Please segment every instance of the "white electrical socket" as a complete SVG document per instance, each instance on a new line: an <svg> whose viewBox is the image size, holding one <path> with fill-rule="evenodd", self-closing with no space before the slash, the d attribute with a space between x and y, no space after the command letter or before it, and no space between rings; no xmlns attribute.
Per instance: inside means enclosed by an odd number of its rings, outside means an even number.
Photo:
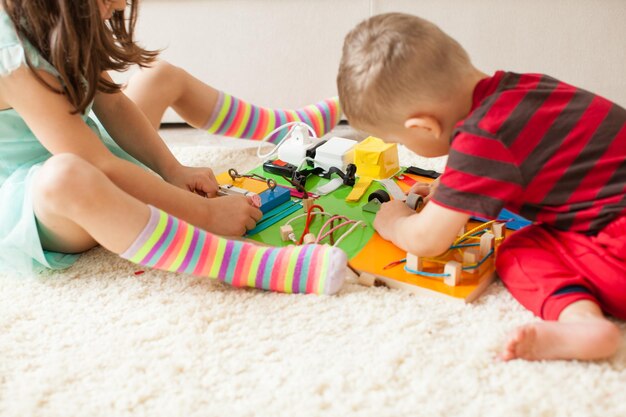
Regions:
<svg viewBox="0 0 626 417"><path fill-rule="evenodd" d="M292 131L290 136L284 140L278 149L278 158L283 161L294 165L299 166L306 157L306 151L314 145L312 138L310 137L308 127L305 125L296 125Z"/></svg>

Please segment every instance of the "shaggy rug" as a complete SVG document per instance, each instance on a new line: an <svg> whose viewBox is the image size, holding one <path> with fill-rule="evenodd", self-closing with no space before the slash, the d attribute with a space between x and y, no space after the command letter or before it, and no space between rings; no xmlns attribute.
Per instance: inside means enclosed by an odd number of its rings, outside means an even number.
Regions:
<svg viewBox="0 0 626 417"><path fill-rule="evenodd" d="M68 271L35 276L0 276L0 415L4 417L96 416L290 416L546 416L625 417L626 347L609 361L586 363L558 361L548 363L500 362L495 359L508 331L535 318L516 303L499 282L493 285L475 304L467 305L381 288L365 288L349 282L337 297L286 295L230 288L210 280L155 271L136 276L137 267L101 249L93 249ZM175 154L187 164L212 166L218 171L232 167L249 168L257 164L253 150L220 145L176 147ZM402 162L440 168L443 161L421 160L402 150Z"/></svg>

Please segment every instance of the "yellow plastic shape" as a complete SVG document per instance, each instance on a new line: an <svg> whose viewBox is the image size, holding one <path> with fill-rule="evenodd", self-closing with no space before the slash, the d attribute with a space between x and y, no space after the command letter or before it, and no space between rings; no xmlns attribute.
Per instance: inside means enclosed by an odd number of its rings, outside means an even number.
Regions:
<svg viewBox="0 0 626 417"><path fill-rule="evenodd" d="M372 183L373 179L368 177L360 177L358 181L355 185L350 193L346 198L346 201L355 202L360 200L367 190Z"/></svg>
<svg viewBox="0 0 626 417"><path fill-rule="evenodd" d="M361 177L369 177L377 180L390 178L400 170L399 163L398 149L396 144L392 144L386 143L380 139L373 137L368 137L360 143L355 146L354 153L354 160L357 167L357 175Z"/></svg>

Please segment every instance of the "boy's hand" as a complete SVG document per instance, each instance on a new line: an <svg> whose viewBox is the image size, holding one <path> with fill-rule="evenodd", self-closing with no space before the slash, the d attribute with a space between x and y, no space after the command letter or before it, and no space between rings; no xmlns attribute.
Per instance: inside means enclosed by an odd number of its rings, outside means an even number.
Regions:
<svg viewBox="0 0 626 417"><path fill-rule="evenodd" d="M420 256L436 256L446 251L457 236L461 227L466 224L470 216L469 214L457 211L435 204L427 204L421 212L417 214L406 206L404 202L394 200L382 205L374 222L374 227L383 238L390 241L400 248L410 253Z"/></svg>
<svg viewBox="0 0 626 417"><path fill-rule="evenodd" d="M374 223L374 228L385 240L394 241L397 237L397 229L396 225L405 218L417 214L407 206L405 202L398 200L393 200L383 204L377 214Z"/></svg>
<svg viewBox="0 0 626 417"><path fill-rule="evenodd" d="M434 193L439 184L439 178L430 183L421 182L414 184L411 188L406 194L414 193L418 194L424 198L424 203L428 202Z"/></svg>
<svg viewBox="0 0 626 417"><path fill-rule="evenodd" d="M213 172L210 168L201 168L187 167L180 165L177 169L170 173L165 180L171 184L198 194L205 197L213 197L217 196L218 187L218 183Z"/></svg>

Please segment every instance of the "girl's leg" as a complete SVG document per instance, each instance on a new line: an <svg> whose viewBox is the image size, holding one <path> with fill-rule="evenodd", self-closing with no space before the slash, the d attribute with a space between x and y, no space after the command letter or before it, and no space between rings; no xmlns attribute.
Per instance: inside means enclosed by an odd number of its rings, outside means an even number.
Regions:
<svg viewBox="0 0 626 417"><path fill-rule="evenodd" d="M159 269L215 278L236 286L246 286L285 292L314 293L333 293L339 290L343 282L347 260L344 252L338 249L320 245L280 248L262 247L248 243L228 240L208 233L138 200L122 191L101 172L85 161L73 155L60 155L52 158L44 165L38 175L34 191L35 212L42 229L45 249L72 253L87 250L97 242L109 250L139 264Z"/></svg>
<svg viewBox="0 0 626 417"><path fill-rule="evenodd" d="M116 254L126 250L145 225L150 212L147 206L121 190L100 171L79 157L69 154L62 154L49 159L40 170L37 175L33 192L34 211L37 218L44 249L67 253L80 253L99 244Z"/></svg>
<svg viewBox="0 0 626 417"><path fill-rule="evenodd" d="M324 100L297 110L270 109L253 105L208 86L185 71L161 60L151 68L143 69L130 80L125 92L146 114L155 128L158 127L166 108L171 107L188 123L194 127L207 130L208 132L235 137L253 139L261 139L277 127L288 122L301 121L312 127L320 137L332 129L339 121L341 114L338 98ZM280 133L271 138L275 141L284 135Z"/></svg>
<svg viewBox="0 0 626 417"><path fill-rule="evenodd" d="M219 91L197 79L182 69L174 66L164 61L159 61L149 68L142 69L132 77L124 91L127 96L137 104L140 109L144 112L154 127L158 128L166 109L171 107L190 125L197 128L202 128L214 110L219 95Z"/></svg>

